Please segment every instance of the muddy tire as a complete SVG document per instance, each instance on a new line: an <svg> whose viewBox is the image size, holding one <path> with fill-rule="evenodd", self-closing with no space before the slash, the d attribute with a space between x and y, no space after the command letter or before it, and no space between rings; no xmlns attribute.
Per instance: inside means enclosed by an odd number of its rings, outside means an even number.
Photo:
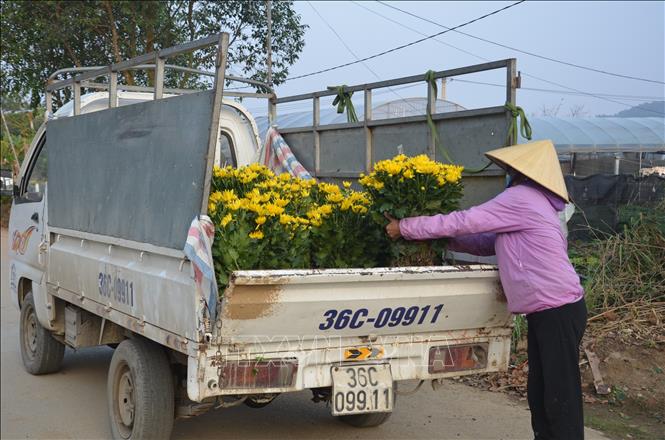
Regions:
<svg viewBox="0 0 665 440"><path fill-rule="evenodd" d="M22 360L26 371L34 375L41 375L56 372L60 370L64 356L65 346L54 338L48 330L43 327L39 322L36 313L34 299L31 291L25 297L21 307L20 320L20 348Z"/></svg>
<svg viewBox="0 0 665 440"><path fill-rule="evenodd" d="M375 427L380 425L384 423L389 419L393 412L389 412L387 413L373 413L339 416L340 421L352 426L360 428L364 428Z"/></svg>
<svg viewBox="0 0 665 440"><path fill-rule="evenodd" d="M145 340L127 339L119 344L113 355L109 369L107 383L107 395L112 435L114 439L134 440L141 439L170 439L174 421L174 379L166 353L156 344Z"/></svg>

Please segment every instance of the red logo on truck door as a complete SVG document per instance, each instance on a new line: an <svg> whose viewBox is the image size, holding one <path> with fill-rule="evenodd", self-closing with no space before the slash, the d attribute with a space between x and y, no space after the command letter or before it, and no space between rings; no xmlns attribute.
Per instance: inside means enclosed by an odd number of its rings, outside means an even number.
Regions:
<svg viewBox="0 0 665 440"><path fill-rule="evenodd" d="M31 226L21 233L18 230L14 231L12 238L12 250L19 254L23 255L25 252L31 235L36 228L35 226Z"/></svg>

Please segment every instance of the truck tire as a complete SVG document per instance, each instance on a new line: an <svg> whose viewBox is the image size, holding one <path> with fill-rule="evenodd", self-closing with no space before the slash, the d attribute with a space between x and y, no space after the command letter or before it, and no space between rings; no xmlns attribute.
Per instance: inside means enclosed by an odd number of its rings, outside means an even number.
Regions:
<svg viewBox="0 0 665 440"><path fill-rule="evenodd" d="M372 413L360 414L341 416L338 417L341 421L349 425L360 428L364 428L375 427L380 425L384 423L389 419L393 412L388 412L386 413Z"/></svg>
<svg viewBox="0 0 665 440"><path fill-rule="evenodd" d="M48 330L43 327L39 322L36 313L34 300L32 292L28 292L22 304L20 316L20 348L22 360L25 368L30 374L37 375L52 373L60 370L64 356L65 346L54 338Z"/></svg>
<svg viewBox="0 0 665 440"><path fill-rule="evenodd" d="M166 353L156 344L149 341L136 339L127 339L120 343L113 354L109 369L107 383L107 395L112 435L114 439L132 440L143 439L170 439L174 421L174 379Z"/></svg>

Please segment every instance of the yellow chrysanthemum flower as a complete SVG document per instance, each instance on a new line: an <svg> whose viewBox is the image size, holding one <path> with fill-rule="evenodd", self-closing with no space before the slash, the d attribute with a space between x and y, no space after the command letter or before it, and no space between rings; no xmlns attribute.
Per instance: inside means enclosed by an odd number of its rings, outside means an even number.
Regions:
<svg viewBox="0 0 665 440"><path fill-rule="evenodd" d="M260 216L256 218L255 221L258 226L262 225L266 222L267 218L264 216Z"/></svg>
<svg viewBox="0 0 665 440"><path fill-rule="evenodd" d="M364 214L368 212L368 208L364 207L366 206L359 205L355 205L351 208L354 213L359 214Z"/></svg>
<svg viewBox="0 0 665 440"><path fill-rule="evenodd" d="M209 202L208 209L209 214L214 214L216 211L217 206L215 203L211 202Z"/></svg>
<svg viewBox="0 0 665 440"><path fill-rule="evenodd" d="M250 233L249 236L250 238L259 240L264 238L264 234L262 231L258 230Z"/></svg>
<svg viewBox="0 0 665 440"><path fill-rule="evenodd" d="M241 208L242 207L242 203L241 200L234 200L227 205L230 210L235 211Z"/></svg>
<svg viewBox="0 0 665 440"><path fill-rule="evenodd" d="M220 201L224 203L229 203L237 199L237 196L233 190L226 190L221 192L220 197Z"/></svg>
<svg viewBox="0 0 665 440"><path fill-rule="evenodd" d="M337 203L341 202L344 198L344 196L340 193L331 193L326 196L326 200L332 203Z"/></svg>
<svg viewBox="0 0 665 440"><path fill-rule="evenodd" d="M352 183L348 181L343 181L343 184L344 188L349 189L351 187Z"/></svg>
<svg viewBox="0 0 665 440"><path fill-rule="evenodd" d="M318 209L319 213L323 215L328 215L332 213L332 207L331 205L325 204L326 205L321 205Z"/></svg>
<svg viewBox="0 0 665 440"><path fill-rule="evenodd" d="M284 212L284 208L281 207L273 203L270 203L265 205L265 212L270 216L276 216L280 215Z"/></svg>
<svg viewBox="0 0 665 440"><path fill-rule="evenodd" d="M222 218L221 222L221 226L224 227L226 227L228 223L230 223L232 220L232 216L230 213L228 214Z"/></svg>
<svg viewBox="0 0 665 440"><path fill-rule="evenodd" d="M222 199L222 193L218 191L217 191L210 193L209 200L213 203L219 203Z"/></svg>
<svg viewBox="0 0 665 440"><path fill-rule="evenodd" d="M320 190L327 194L337 194L341 193L341 190L337 185L325 183L321 183L319 186Z"/></svg>
<svg viewBox="0 0 665 440"><path fill-rule="evenodd" d="M288 200L278 197L274 199L274 203L278 206L280 207L284 207L289 204L289 200Z"/></svg>

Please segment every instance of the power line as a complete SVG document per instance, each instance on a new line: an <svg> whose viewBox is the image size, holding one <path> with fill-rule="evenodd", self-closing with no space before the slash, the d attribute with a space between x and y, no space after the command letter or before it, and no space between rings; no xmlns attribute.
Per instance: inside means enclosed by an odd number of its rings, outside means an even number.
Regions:
<svg viewBox="0 0 665 440"><path fill-rule="evenodd" d="M550 57L527 51L510 46L480 37L461 31L457 31L456 28L449 28L434 21L417 15L410 12L389 4L383 1L377 0L377 3L419 19L423 20L442 28L450 30L454 30L459 33L464 35L481 41L528 55L549 61L585 70L621 78L634 80L658 84L665 84L665 82L661 81L644 78L621 74L574 63Z"/></svg>
<svg viewBox="0 0 665 440"><path fill-rule="evenodd" d="M618 101L613 99L600 96L571 87L543 78L532 75L522 71L525 76L571 91L587 96L628 107L633 107L633 105ZM450 28L414 14L404 11L404 13L421 20L435 24L440 27L452 30L455 28ZM396 21L390 20L391 21L399 25L422 35L421 32L410 28ZM383 16L374 10L361 6L366 10L389 20L387 17ZM490 60L486 58L469 52L468 53L477 58L487 61ZM663 113L648 109L644 109L650 112L661 116L665 116ZM434 38L434 41L441 42L440 40ZM357 2L353 3L360 6ZM462 34L466 35L468 34L464 33Z"/></svg>
<svg viewBox="0 0 665 440"><path fill-rule="evenodd" d="M665 100L665 97L653 96L644 96L628 95L612 94L594 93L594 96L602 96L606 97L639 101L652 101ZM560 90L539 88L521 87L520 90L549 93L573 95L577 96L582 94L576 92ZM455 78L449 78L450 81L473 84L500 87L505 89L505 84L490 83L486 82L459 79Z"/></svg>
<svg viewBox="0 0 665 440"><path fill-rule="evenodd" d="M449 32L468 25L494 15L523 3L526 0L520 0L516 2L461 24L432 35L389 49L367 57L350 62L317 71L288 78L284 82L303 78L335 70L366 61L406 48Z"/></svg>
<svg viewBox="0 0 665 440"><path fill-rule="evenodd" d="M428 35L418 30L408 26L400 22L382 14L363 5L362 2L352 1L350 2L365 10L379 16L386 20L398 25L422 36L426 36ZM437 38L433 38L433 40L441 44L449 47L466 54L484 61L489 61L488 59L475 54L459 47L453 45Z"/></svg>
<svg viewBox="0 0 665 440"><path fill-rule="evenodd" d="M609 98L604 97L596 95L561 84L553 81L540 78L524 73L525 76L528 76L550 84L582 94L588 96L603 100L631 108L634 106L629 104ZM644 108L643 110L656 114L660 116L665 116L665 113L658 112L650 109Z"/></svg>
<svg viewBox="0 0 665 440"><path fill-rule="evenodd" d="M324 23L334 34L337 38L347 50L356 60L360 60L360 58L349 46L335 29L319 12L309 0L307 2L317 15ZM379 76L366 62L362 61L361 63L378 81L383 80ZM389 91L390 91L396 96L408 105L415 110L415 107L390 87L388 87Z"/></svg>

